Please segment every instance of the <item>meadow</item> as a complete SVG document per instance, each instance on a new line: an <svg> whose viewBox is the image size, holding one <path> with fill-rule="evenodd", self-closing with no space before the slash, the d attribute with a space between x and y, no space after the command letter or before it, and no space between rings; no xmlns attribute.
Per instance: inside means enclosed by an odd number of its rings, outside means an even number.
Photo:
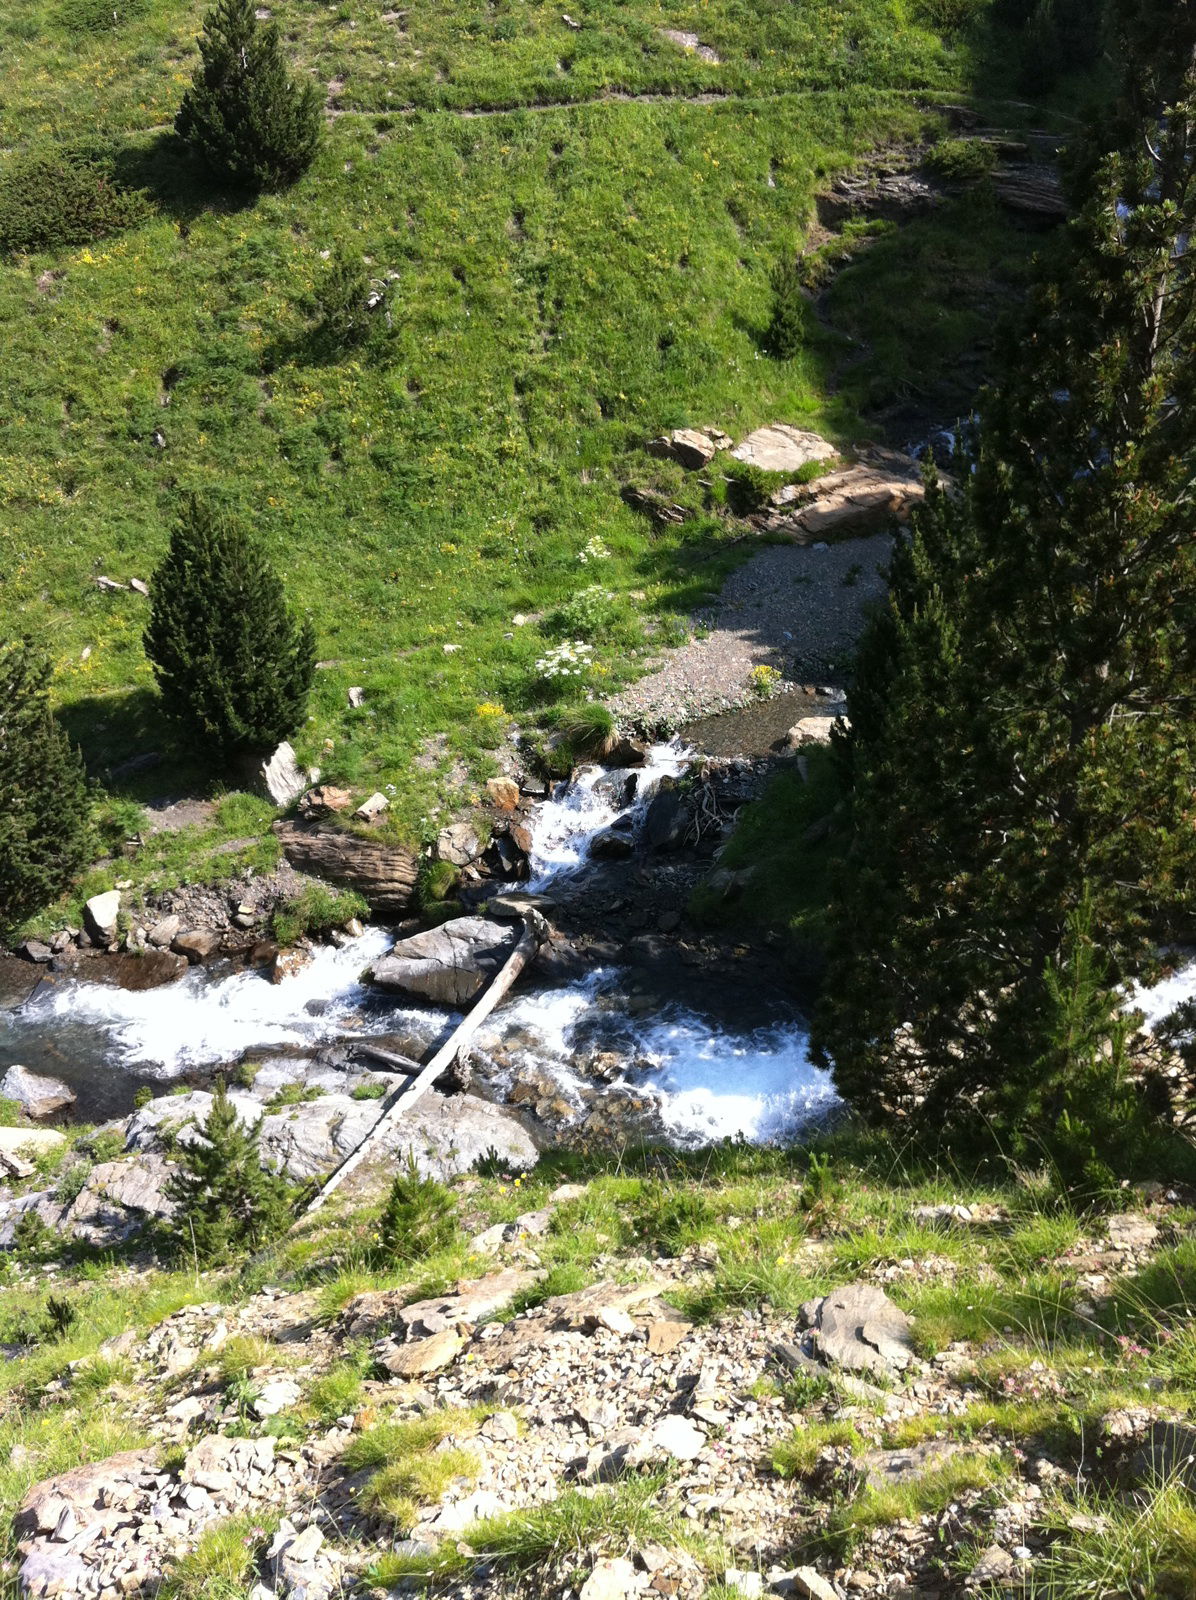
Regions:
<svg viewBox="0 0 1196 1600"><path fill-rule="evenodd" d="M321 670L298 754L336 782L389 788L396 830L426 835L443 807L492 769L490 750L516 721L535 720L559 693L535 667L555 641L592 635L597 649L585 692L599 696L627 677L745 552L718 509L660 531L619 499L626 480L669 478L641 449L662 428L715 421L734 434L781 417L846 443L863 435L859 388L831 392L835 341L813 327L808 351L786 362L762 354L773 264L802 244L817 190L863 151L936 132L938 102L966 92L977 62L966 33L935 30L966 16L864 0L839 5L580 3L569 16L543 4L410 5L285 0L271 8L297 69L327 86L329 130L316 166L293 190L247 203L205 189L169 129L191 69L204 5L163 0L40 0L0 19L0 141L17 153L55 143L104 153L123 183L148 190L154 213L140 226L90 245L0 263L0 501L0 598L6 618L42 639L53 654L56 702L98 778L146 750L165 753L163 767L109 786L130 796L219 791L220 776L191 769L160 723L141 640L148 604L140 593L95 585L151 577L182 494L195 489L231 505L257 529L318 633ZM334 251L363 259L387 302L366 351L331 357L312 336L316 297ZM721 58L715 63L665 37L664 28L692 31Z"/></svg>

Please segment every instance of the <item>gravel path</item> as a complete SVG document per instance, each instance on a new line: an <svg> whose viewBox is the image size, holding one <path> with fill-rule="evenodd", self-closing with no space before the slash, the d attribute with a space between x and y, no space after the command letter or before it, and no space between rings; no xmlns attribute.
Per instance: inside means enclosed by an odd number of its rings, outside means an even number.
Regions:
<svg viewBox="0 0 1196 1600"><path fill-rule="evenodd" d="M789 682L843 682L845 657L852 653L865 621L867 608L886 593L882 575L893 545L888 534L827 545L776 545L762 549L729 578L716 605L692 620L705 634L662 656L652 671L608 702L620 722L675 727L695 717L741 705L752 698L750 672L759 665L775 666Z"/></svg>

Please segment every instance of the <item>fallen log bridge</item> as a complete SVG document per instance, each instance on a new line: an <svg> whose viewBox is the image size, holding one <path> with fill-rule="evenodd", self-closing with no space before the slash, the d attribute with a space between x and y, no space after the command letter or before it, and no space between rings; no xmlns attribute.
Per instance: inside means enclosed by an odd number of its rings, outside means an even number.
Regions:
<svg viewBox="0 0 1196 1600"><path fill-rule="evenodd" d="M305 1216L315 1212L367 1158L403 1117L432 1087L441 1074L448 1070L468 1047L481 1025L510 990L526 966L538 953L549 937L548 925L538 911L530 908L524 915L524 930L516 945L484 994L478 999L448 1040L408 1083L401 1085L384 1103L382 1113L359 1144L332 1173L305 1210Z"/></svg>

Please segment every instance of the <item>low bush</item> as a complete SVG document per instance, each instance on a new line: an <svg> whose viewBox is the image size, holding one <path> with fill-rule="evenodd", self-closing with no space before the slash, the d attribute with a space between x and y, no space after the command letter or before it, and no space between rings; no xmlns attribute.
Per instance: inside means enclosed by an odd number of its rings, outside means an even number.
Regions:
<svg viewBox="0 0 1196 1600"><path fill-rule="evenodd" d="M150 0L63 0L58 15L62 27L76 36L99 35L112 32L147 15L150 8Z"/></svg>
<svg viewBox="0 0 1196 1600"><path fill-rule="evenodd" d="M7 254L57 249L90 243L137 224L151 214L152 206L146 193L121 187L102 161L68 150L37 149L9 157L0 168L0 252Z"/></svg>
<svg viewBox="0 0 1196 1600"><path fill-rule="evenodd" d="M979 180L992 172L997 164L997 152L994 146L977 139L947 139L934 146L926 157L926 166L945 182L959 183Z"/></svg>
<svg viewBox="0 0 1196 1600"><path fill-rule="evenodd" d="M303 937L323 937L352 919L366 917L369 913L368 903L354 891L337 891L319 883L311 883L297 896L275 909L271 921L271 931L279 944L288 945Z"/></svg>
<svg viewBox="0 0 1196 1600"><path fill-rule="evenodd" d="M445 1186L434 1178L420 1176L413 1154L409 1154L406 1165L394 1179L379 1225L379 1244L384 1255L393 1262L414 1262L451 1247L458 1238L457 1202Z"/></svg>
<svg viewBox="0 0 1196 1600"><path fill-rule="evenodd" d="M770 279L772 306L770 321L764 337L764 348L767 354L781 360L791 359L801 354L809 342L811 313L801 265L796 258L785 258L773 269Z"/></svg>

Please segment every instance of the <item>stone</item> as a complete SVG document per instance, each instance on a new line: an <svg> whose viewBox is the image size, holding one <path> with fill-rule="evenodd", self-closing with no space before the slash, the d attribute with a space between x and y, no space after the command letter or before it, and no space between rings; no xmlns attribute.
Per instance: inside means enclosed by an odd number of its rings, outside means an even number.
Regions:
<svg viewBox="0 0 1196 1600"><path fill-rule="evenodd" d="M461 822L447 827L438 834L435 849L437 859L462 867L469 865L481 855L481 844L476 830L468 823Z"/></svg>
<svg viewBox="0 0 1196 1600"><path fill-rule="evenodd" d="M828 1364L885 1377L904 1370L913 1359L910 1318L876 1285L861 1283L845 1286L830 1293L818 1303L814 1319L813 1343L816 1353Z"/></svg>
<svg viewBox="0 0 1196 1600"><path fill-rule="evenodd" d="M329 785L310 788L301 798L298 808L298 814L305 819L318 819L349 810L353 804L353 794L348 790Z"/></svg>
<svg viewBox="0 0 1196 1600"><path fill-rule="evenodd" d="M767 471L787 473L796 472L813 462L835 460L839 453L830 442L816 433L795 428L787 424L779 423L759 428L750 434L730 452L734 459Z"/></svg>
<svg viewBox="0 0 1196 1600"><path fill-rule="evenodd" d="M36 1600L50 1600L57 1596L75 1596L87 1593L90 1570L83 1557L62 1546L38 1545L24 1559L19 1570L20 1593Z"/></svg>
<svg viewBox="0 0 1196 1600"><path fill-rule="evenodd" d="M487 794L494 805L503 812L511 812L516 809L520 801L519 785L512 779L507 777L493 777L486 780Z"/></svg>
<svg viewBox="0 0 1196 1600"><path fill-rule="evenodd" d="M289 864L299 870L360 893L377 916L405 913L409 908L419 866L417 855L405 846L388 840L364 837L333 826L278 821L273 828Z"/></svg>
<svg viewBox="0 0 1196 1600"><path fill-rule="evenodd" d="M263 1419L277 1414L296 1404L302 1393L300 1386L294 1380L287 1378L276 1378L263 1384L251 1402L252 1409L257 1416Z"/></svg>
<svg viewBox="0 0 1196 1600"><path fill-rule="evenodd" d="M837 1592L830 1582L819 1574L812 1566L802 1566L772 1581L770 1587L777 1592L796 1597L796 1600L840 1600Z"/></svg>
<svg viewBox="0 0 1196 1600"><path fill-rule="evenodd" d="M647 1345L650 1355L668 1355L681 1344L692 1332L693 1324L682 1319L654 1319L647 1324Z"/></svg>
<svg viewBox="0 0 1196 1600"><path fill-rule="evenodd" d="M999 1581L1007 1577L1015 1565L1013 1557L1003 1548L994 1544L984 1550L968 1576L969 1585Z"/></svg>
<svg viewBox="0 0 1196 1600"><path fill-rule="evenodd" d="M380 1364L395 1377L408 1379L441 1371L452 1363L466 1343L465 1337L450 1327L428 1337L401 1345L379 1355Z"/></svg>
<svg viewBox="0 0 1196 1600"><path fill-rule="evenodd" d="M831 717L810 716L798 720L788 731L785 742L788 749L796 749L813 745L829 746L831 742L832 732L837 722L841 720L845 728L849 726L847 719L838 719Z"/></svg>
<svg viewBox="0 0 1196 1600"><path fill-rule="evenodd" d="M56 942L50 946L37 939L30 938L23 941L18 948L21 955L28 961L38 965L44 965L49 963L58 949L65 948L66 941L60 946Z"/></svg>
<svg viewBox="0 0 1196 1600"><path fill-rule="evenodd" d="M0 1081L0 1097L17 1102L31 1120L41 1120L70 1109L76 1102L76 1095L70 1086L58 1079L34 1074L21 1065L13 1064Z"/></svg>
<svg viewBox="0 0 1196 1600"><path fill-rule="evenodd" d="M687 823L687 817L681 794L673 780L664 778L648 806L643 827L643 841L651 851L664 851L677 848L682 841Z"/></svg>
<svg viewBox="0 0 1196 1600"><path fill-rule="evenodd" d="M627 1600L639 1591L636 1571L633 1562L625 1557L600 1559L582 1585L577 1600Z"/></svg>
<svg viewBox="0 0 1196 1600"><path fill-rule="evenodd" d="M622 733L606 753L604 763L609 769L618 770L642 767L646 763L648 756L648 746L644 741Z"/></svg>
<svg viewBox="0 0 1196 1600"><path fill-rule="evenodd" d="M707 1440L705 1433L687 1418L676 1414L668 1414L655 1423L647 1433L639 1447L631 1453L637 1458L634 1464L666 1458L684 1462L694 1460L706 1446Z"/></svg>
<svg viewBox="0 0 1196 1600"><path fill-rule="evenodd" d="M24 1496L13 1518L13 1531L20 1538L56 1532L65 1509L70 1509L77 1523L84 1525L94 1522L103 1501L140 1488L143 1479L156 1471L156 1450L145 1449L122 1452L94 1462L87 1463L33 1485Z"/></svg>
<svg viewBox="0 0 1196 1600"><path fill-rule="evenodd" d="M396 943L388 955L376 961L366 977L377 986L439 1004L462 1008L474 1000L489 984L515 946L518 936L510 926L478 917L459 918Z"/></svg>
<svg viewBox="0 0 1196 1600"><path fill-rule="evenodd" d="M1107 1228L1110 1246L1115 1250L1130 1252L1149 1249L1156 1243L1159 1233L1158 1226L1148 1218L1139 1214L1125 1214L1108 1217Z"/></svg>
<svg viewBox="0 0 1196 1600"><path fill-rule="evenodd" d="M84 906L84 929L94 942L102 946L112 943L116 936L121 903L121 892L115 889L92 897Z"/></svg>
<svg viewBox="0 0 1196 1600"><path fill-rule="evenodd" d="M182 929L181 917L171 914L154 922L147 932L147 942L157 948L167 948Z"/></svg>
<svg viewBox="0 0 1196 1600"><path fill-rule="evenodd" d="M687 428L675 430L665 435L650 440L645 447L648 453L659 458L674 460L688 470L698 470L707 466L717 453L718 446L710 435L700 430Z"/></svg>
<svg viewBox="0 0 1196 1600"><path fill-rule="evenodd" d="M958 1441L932 1438L905 1449L875 1450L864 1452L858 1459L867 1480L868 1487L880 1490L910 1483L937 1469L954 1456L968 1452L968 1446Z"/></svg>
<svg viewBox="0 0 1196 1600"><path fill-rule="evenodd" d="M734 1589L748 1600L757 1600L764 1594L764 1582L762 1574L756 1571L750 1571L729 1567L724 1571L724 1581L727 1586Z"/></svg>
<svg viewBox="0 0 1196 1600"><path fill-rule="evenodd" d="M219 949L222 941L221 931L210 928L199 928L180 933L172 940L171 949L177 954L186 957L190 964L201 964Z"/></svg>
<svg viewBox="0 0 1196 1600"><path fill-rule="evenodd" d="M556 1322L566 1327L583 1329L597 1325L600 1313L612 1309L629 1312L637 1306L655 1299L670 1286L665 1282L655 1281L626 1285L622 1285L606 1280L595 1285L564 1295L551 1297L545 1303L545 1310L551 1314Z"/></svg>
<svg viewBox="0 0 1196 1600"><path fill-rule="evenodd" d="M306 775L299 766L293 747L286 741L282 741L271 756L258 765L254 777L256 786L277 807L285 807L300 797L308 787Z"/></svg>
<svg viewBox="0 0 1196 1600"><path fill-rule="evenodd" d="M380 792L375 791L357 807L353 814L355 820L366 823L376 822L389 808L389 799Z"/></svg>

